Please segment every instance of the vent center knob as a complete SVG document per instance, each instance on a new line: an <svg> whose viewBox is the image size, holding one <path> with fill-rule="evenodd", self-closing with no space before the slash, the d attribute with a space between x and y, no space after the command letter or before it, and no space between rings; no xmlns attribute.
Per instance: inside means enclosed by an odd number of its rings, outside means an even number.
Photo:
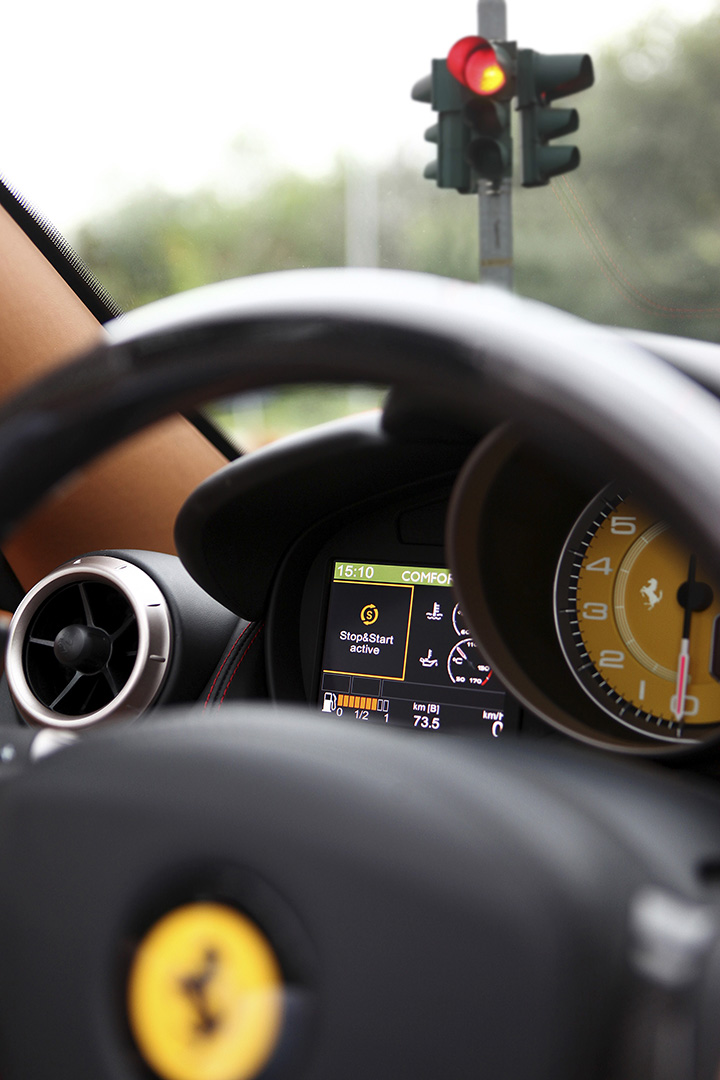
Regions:
<svg viewBox="0 0 720 1080"><path fill-rule="evenodd" d="M111 639L105 631L97 627L75 624L63 628L56 636L54 642L54 654L60 663L83 674L94 674L103 669L109 660L112 649Z"/></svg>

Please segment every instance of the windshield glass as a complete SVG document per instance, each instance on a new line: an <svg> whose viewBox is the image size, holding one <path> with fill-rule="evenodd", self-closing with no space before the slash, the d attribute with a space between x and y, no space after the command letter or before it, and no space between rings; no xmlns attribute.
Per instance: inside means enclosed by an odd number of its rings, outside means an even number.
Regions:
<svg viewBox="0 0 720 1080"><path fill-rule="evenodd" d="M32 0L6 12L0 72L8 107L0 120L3 174L66 235L108 290L125 310L177 291L229 277L304 266L379 265L478 279L478 206L477 197L440 189L421 175L436 149L422 137L437 115L409 96L413 86L458 38L477 32L475 0L452 0L421 11L412 0L368 0L361 8L318 0L230 6L217 0L186 8L130 0L119 9L79 0L52 6ZM591 52L597 76L594 87L557 104L578 109L581 129L565 140L581 147L581 167L539 188L520 187L520 135L515 122L513 204L515 289L600 322L717 339L720 328L719 276L720 10L705 0L684 0L662 10L644 0L606 0L602 5L580 5L574 0L507 0L508 40L544 53ZM349 389L319 413L311 397L258 398L242 408L223 402L214 412L247 445L255 445L293 426L374 404L381 396Z"/></svg>

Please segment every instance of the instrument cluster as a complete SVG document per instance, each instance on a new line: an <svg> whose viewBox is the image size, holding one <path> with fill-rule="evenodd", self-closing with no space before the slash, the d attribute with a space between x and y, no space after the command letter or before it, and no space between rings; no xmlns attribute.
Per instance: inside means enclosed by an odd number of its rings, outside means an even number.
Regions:
<svg viewBox="0 0 720 1080"><path fill-rule="evenodd" d="M605 485L574 476L567 464L540 457L503 429L480 445L461 472L450 507L451 563L460 590L476 619L476 638L500 676L532 713L581 740L628 752L662 755L702 744L717 734L720 716L720 591L695 552L635 493L616 483Z"/></svg>

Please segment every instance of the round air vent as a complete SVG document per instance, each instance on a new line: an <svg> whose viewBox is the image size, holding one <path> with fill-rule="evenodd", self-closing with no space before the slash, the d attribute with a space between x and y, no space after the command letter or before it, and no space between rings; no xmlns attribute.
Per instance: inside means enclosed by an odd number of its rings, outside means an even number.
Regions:
<svg viewBox="0 0 720 1080"><path fill-rule="evenodd" d="M163 596L155 581L135 564L109 556L86 556L58 568L28 593L16 611L10 627L6 666L9 688L18 711L30 724L63 729L77 729L108 721L135 719L149 707L161 688L169 666L172 632L170 616Z"/></svg>

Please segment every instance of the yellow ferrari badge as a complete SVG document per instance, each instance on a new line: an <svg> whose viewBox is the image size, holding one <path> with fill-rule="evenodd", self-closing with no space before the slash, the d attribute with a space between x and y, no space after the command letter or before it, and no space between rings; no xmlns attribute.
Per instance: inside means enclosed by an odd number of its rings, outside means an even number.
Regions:
<svg viewBox="0 0 720 1080"><path fill-rule="evenodd" d="M282 1025L283 987L280 966L269 943L255 923L235 909L221 903L197 902L180 907L161 918L140 942L131 967L128 986L128 1014L133 1035L145 1060L164 1080L252 1080L265 1066L276 1047Z"/></svg>

